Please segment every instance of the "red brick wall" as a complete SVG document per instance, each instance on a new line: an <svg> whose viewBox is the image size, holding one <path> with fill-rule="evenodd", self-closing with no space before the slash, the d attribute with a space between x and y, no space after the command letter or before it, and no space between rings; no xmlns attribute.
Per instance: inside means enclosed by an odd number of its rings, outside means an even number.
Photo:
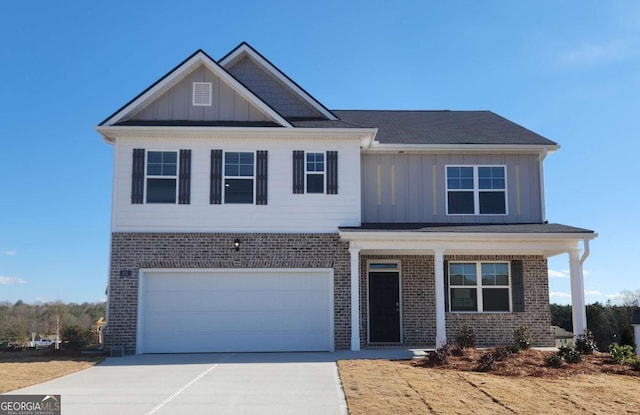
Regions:
<svg viewBox="0 0 640 415"><path fill-rule="evenodd" d="M105 333L105 346L124 345L126 353L135 353L136 342L138 293L138 269L143 268L334 268L334 311L335 349L350 349L350 257L347 243L340 241L337 234L228 234L206 233L112 233L109 296L108 327ZM238 237L243 242L238 252L233 249L233 241ZM130 276L120 277L120 270L132 271Z"/></svg>
<svg viewBox="0 0 640 415"><path fill-rule="evenodd" d="M446 261L499 261L522 260L525 286L525 311L516 313L446 313L446 330L448 342L452 344L463 326L468 325L474 329L477 346L489 346L512 343L514 337L513 332L521 326L529 326L535 346L553 346L554 342L550 326L550 313L549 306L547 261L541 256L512 256L508 255L484 256L445 256ZM408 346L415 345L435 346L435 304L434 263L433 256L395 256L391 255L377 256L361 255L360 267L361 289L361 334L362 344L366 347L367 337L367 260L399 260L402 285L402 322L403 344Z"/></svg>

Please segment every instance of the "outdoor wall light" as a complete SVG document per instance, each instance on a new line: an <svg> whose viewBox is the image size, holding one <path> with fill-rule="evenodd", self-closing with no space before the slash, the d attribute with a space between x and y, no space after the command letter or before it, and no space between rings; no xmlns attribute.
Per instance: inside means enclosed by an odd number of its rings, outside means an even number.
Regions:
<svg viewBox="0 0 640 415"><path fill-rule="evenodd" d="M241 243L241 240L237 238L236 238L233 243L233 244L235 251L239 251Z"/></svg>

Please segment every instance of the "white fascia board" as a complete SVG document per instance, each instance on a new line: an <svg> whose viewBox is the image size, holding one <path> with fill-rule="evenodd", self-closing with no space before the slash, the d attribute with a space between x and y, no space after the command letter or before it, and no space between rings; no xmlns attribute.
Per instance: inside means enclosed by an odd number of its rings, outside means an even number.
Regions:
<svg viewBox="0 0 640 415"><path fill-rule="evenodd" d="M226 127L204 126L99 126L95 129L101 134L107 143L113 143L116 138L127 137L174 137L178 135L193 137L209 137L213 134L240 135L245 136L255 136L287 138L300 138L300 136L321 136L328 139L359 139L362 146L370 142L375 136L377 129L365 128L291 128L269 127Z"/></svg>
<svg viewBox="0 0 640 415"><path fill-rule="evenodd" d="M371 253L397 254L402 253L427 254L437 249L444 249L446 254L481 254L486 255L495 254L541 255L548 257L568 252L577 248L579 242L585 240L585 234L566 234L559 236L555 234L543 234L539 235L523 234L479 234L423 233L419 235L396 234L392 233L379 234L375 237L349 232L340 232L341 239L350 241L350 247ZM589 238L596 237L590 234Z"/></svg>
<svg viewBox="0 0 640 415"><path fill-rule="evenodd" d="M597 233L505 233L473 232L430 232L408 231L403 232L395 231L386 232L384 231L367 231L363 232L353 231L339 231L339 235L341 239L349 241L359 241L378 240L389 241L444 240L477 240L486 241L493 240L516 241L536 241L555 240L582 241L586 239L592 240L597 237Z"/></svg>
<svg viewBox="0 0 640 415"><path fill-rule="evenodd" d="M371 146L367 148L367 152L418 152L422 151L432 153L436 152L445 153L459 152L457 153L494 153L498 152L507 153L533 153L538 154L547 153L551 153L559 149L559 145L528 145L506 144L383 144L374 141Z"/></svg>
<svg viewBox="0 0 640 415"><path fill-rule="evenodd" d="M284 85L298 95L315 109L324 115L328 120L337 120L337 118L329 111L325 108L315 99L293 82L278 69L254 51L251 47L246 44L243 44L219 62L220 65L226 68L228 64L233 63L244 54L248 55L252 59L259 65L269 72Z"/></svg>
<svg viewBox="0 0 640 415"><path fill-rule="evenodd" d="M146 105L153 97L177 83L201 64L218 76L237 93L252 103L261 111L276 122L285 127L292 128L293 126L279 114L265 103L209 58L202 52L198 52L178 69L174 71L160 82L147 91L102 124L108 126L117 123L127 115L140 109Z"/></svg>

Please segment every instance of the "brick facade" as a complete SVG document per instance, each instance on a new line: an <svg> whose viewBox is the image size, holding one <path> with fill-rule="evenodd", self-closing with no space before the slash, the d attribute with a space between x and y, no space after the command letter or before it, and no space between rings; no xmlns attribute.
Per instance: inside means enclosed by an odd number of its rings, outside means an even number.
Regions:
<svg viewBox="0 0 640 415"><path fill-rule="evenodd" d="M340 241L337 234L230 234L208 233L112 233L109 295L108 328L105 334L105 346L124 345L126 353L135 353L138 297L138 269L143 268L334 268L334 307L335 349L346 349L350 348L350 257L347 243ZM242 241L241 249L236 252L233 248L233 242L237 237ZM130 276L121 276L121 271L130 271Z"/></svg>
<svg viewBox="0 0 640 415"><path fill-rule="evenodd" d="M109 295L108 328L105 334L105 346L124 345L126 353L135 353L138 297L138 269L146 268L332 268L334 272L334 307L335 349L350 349L350 258L347 242L340 241L338 234L267 234L173 233L112 233ZM445 260L468 261L506 261L519 259L523 261L525 292L525 311L515 313L446 313L447 337L452 342L463 325L473 326L476 336L476 344L480 346L510 343L513 339L513 333L518 327L529 326L535 346L553 346L548 299L547 263L542 256L445 256ZM435 308L434 257L426 255L360 255L361 346L366 348L368 341L368 322L367 265L369 261L394 260L400 263L402 318L402 345L435 345ZM233 242L237 237L243 242L238 252L233 249Z"/></svg>
<svg viewBox="0 0 640 415"><path fill-rule="evenodd" d="M534 346L553 346L554 342L550 326L550 315L548 295L548 280L547 261L541 256L512 256L508 255L484 256L445 256L446 261L499 261L522 260L525 290L525 311L509 313L446 313L446 334L449 342L454 342L461 327L467 325L474 329L477 346L489 346L512 343L514 331L521 326L527 326L531 330ZM435 305L434 260L432 256L395 256L391 255L377 256L362 255L360 263L361 303L361 333L362 345L366 347L368 339L367 329L368 325L367 263L379 260L395 260L400 262L402 314L402 344L407 346L418 345L435 346Z"/></svg>

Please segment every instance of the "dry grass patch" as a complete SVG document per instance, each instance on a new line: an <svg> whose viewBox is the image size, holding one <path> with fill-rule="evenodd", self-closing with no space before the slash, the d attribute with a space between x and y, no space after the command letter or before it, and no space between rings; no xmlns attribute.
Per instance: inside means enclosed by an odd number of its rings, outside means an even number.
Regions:
<svg viewBox="0 0 640 415"><path fill-rule="evenodd" d="M516 369L518 361L503 365L494 372L480 373L472 371L478 365L472 356L455 358L447 367L420 367L405 361L365 360L339 361L338 365L343 387L351 415L399 414L558 414L577 413L600 414L640 414L640 378L637 372L628 372L621 366L608 363L604 354L589 359L582 364L560 369L545 368L542 362L546 353L531 351L520 354L516 358L524 367Z"/></svg>
<svg viewBox="0 0 640 415"><path fill-rule="evenodd" d="M0 353L0 393L3 393L44 382L56 378L82 370L95 365L105 358L101 356L94 356L57 354L53 352L43 351L20 351L18 352L8 352Z"/></svg>

